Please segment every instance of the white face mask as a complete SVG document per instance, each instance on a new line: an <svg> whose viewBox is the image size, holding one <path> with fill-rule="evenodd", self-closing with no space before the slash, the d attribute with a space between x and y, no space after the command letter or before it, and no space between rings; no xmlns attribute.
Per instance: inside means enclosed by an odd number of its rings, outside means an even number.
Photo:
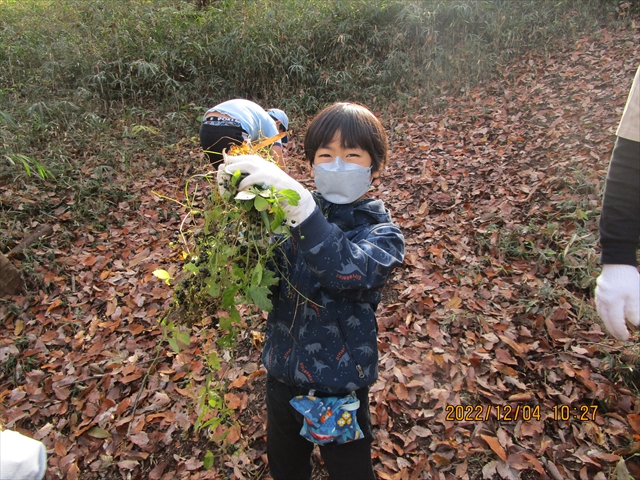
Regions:
<svg viewBox="0 0 640 480"><path fill-rule="evenodd" d="M324 198L329 201L336 204L348 204L353 202L365 194L368 190L371 183L371 167L362 167L360 165L344 162L339 156L329 163L323 163L313 166L315 183L317 188Z"/></svg>

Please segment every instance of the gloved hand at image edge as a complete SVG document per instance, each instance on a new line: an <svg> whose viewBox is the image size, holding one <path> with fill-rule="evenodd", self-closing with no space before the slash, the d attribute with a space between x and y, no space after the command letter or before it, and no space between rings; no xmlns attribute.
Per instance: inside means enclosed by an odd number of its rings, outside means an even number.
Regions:
<svg viewBox="0 0 640 480"><path fill-rule="evenodd" d="M242 155L238 156L225 156L224 172L231 176L237 170L250 174L238 184L239 190L245 190L254 185L263 185L272 186L279 190L290 189L295 191L301 196L297 206L283 204L288 226L297 226L309 217L313 212L316 206L313 196L305 187L288 175L275 164L268 161L257 155ZM219 172L218 177L219 189L221 176Z"/></svg>
<svg viewBox="0 0 640 480"><path fill-rule="evenodd" d="M636 267L629 265L605 264L600 275L597 279L597 286L595 290L595 299L597 311L603 320L609 333L619 340L625 341L630 337L625 320L636 327L640 325L640 276Z"/></svg>
<svg viewBox="0 0 640 480"><path fill-rule="evenodd" d="M41 480L45 474L47 460L45 447L43 443L12 430L5 430L0 432L0 480Z"/></svg>

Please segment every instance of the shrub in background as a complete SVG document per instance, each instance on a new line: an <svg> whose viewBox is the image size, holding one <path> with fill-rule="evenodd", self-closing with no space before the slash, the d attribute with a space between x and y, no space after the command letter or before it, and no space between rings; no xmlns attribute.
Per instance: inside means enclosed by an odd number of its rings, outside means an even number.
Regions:
<svg viewBox="0 0 640 480"><path fill-rule="evenodd" d="M605 0L354 0L219 0L212 2L190 2L178 0L33 0L26 2L6 0L0 4L0 159L22 155L49 170L55 179L76 178L89 159L101 167L127 169L127 159L140 152L152 157L159 148L197 135L200 116L210 105L237 96L288 110L296 125L328 104L340 100L360 101L377 110L396 112L426 105L440 86L465 87L492 76L524 51L552 49L560 39L582 35L605 22L614 22L621 11L616 2ZM14 175L18 162L0 161L0 175Z"/></svg>

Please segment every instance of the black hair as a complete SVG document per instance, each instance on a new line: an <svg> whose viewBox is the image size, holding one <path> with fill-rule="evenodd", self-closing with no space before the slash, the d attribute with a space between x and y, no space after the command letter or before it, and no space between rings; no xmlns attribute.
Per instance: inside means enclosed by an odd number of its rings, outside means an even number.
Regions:
<svg viewBox="0 0 640 480"><path fill-rule="evenodd" d="M312 121L307 130L304 141L305 156L312 166L316 151L320 148L327 147L339 132L342 148L361 148L370 154L372 161L372 172L379 172L386 164L388 156L388 142L387 135L381 123L370 110L359 104L343 102L345 103L336 103L322 110Z"/></svg>

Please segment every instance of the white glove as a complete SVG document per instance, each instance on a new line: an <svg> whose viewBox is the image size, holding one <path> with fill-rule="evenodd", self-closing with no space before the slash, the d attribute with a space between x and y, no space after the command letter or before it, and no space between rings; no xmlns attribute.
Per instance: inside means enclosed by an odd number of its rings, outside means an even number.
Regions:
<svg viewBox="0 0 640 480"><path fill-rule="evenodd" d="M254 185L262 185L273 186L277 190L290 189L295 191L301 196L297 206L289 205L283 205L288 225L293 226L300 224L312 214L316 206L313 196L305 187L288 175L275 164L268 161L257 155L242 155L240 156L227 156L225 162L225 172L232 175L235 171L239 170L250 175L241 181L238 186L239 190L245 190Z"/></svg>
<svg viewBox="0 0 640 480"><path fill-rule="evenodd" d="M597 311L603 320L609 333L619 340L625 341L630 337L625 322L625 317L629 323L638 327L640 323L640 278L637 268L631 265L605 264L600 275L597 279L597 286L595 290L595 299Z"/></svg>
<svg viewBox="0 0 640 480"><path fill-rule="evenodd" d="M43 478L46 470L46 450L43 443L11 430L5 430L0 433L0 480L12 480L16 479L27 480L39 480Z"/></svg>

